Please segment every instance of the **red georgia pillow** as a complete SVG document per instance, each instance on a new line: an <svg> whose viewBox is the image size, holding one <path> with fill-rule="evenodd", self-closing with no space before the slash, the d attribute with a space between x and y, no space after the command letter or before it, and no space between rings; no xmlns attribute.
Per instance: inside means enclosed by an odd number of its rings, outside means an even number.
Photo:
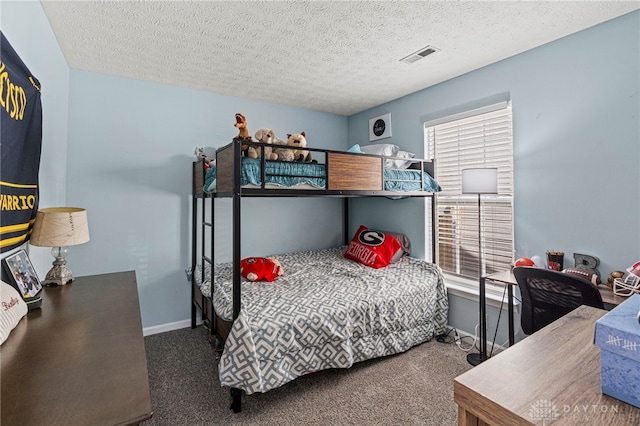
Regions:
<svg viewBox="0 0 640 426"><path fill-rule="evenodd" d="M344 255L347 258L376 269L390 265L392 259L397 252L402 249L400 242L392 236L380 231L369 229L363 225L361 225L350 242Z"/></svg>

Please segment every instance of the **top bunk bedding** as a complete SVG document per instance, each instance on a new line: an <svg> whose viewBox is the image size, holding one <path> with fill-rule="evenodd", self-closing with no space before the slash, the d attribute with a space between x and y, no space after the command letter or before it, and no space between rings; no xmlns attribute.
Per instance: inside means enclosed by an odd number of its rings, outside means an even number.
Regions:
<svg viewBox="0 0 640 426"><path fill-rule="evenodd" d="M433 193L440 191L440 187L433 177L433 165L431 161L409 158L401 158L357 152L343 152L310 148L318 162L296 162L276 161L241 156L240 141L235 141L216 151L216 163L213 167L205 168L202 161L194 163L194 194L205 195L229 196L237 191L241 191L243 195L310 195L314 196L329 195L356 196L360 195L403 196L429 196ZM251 143L259 148L268 144ZM402 168L397 168L397 164L403 164Z"/></svg>
<svg viewBox="0 0 640 426"><path fill-rule="evenodd" d="M326 164L273 161L266 161L265 178L265 188L293 188L319 190L327 189ZM389 191L407 192L414 191L437 192L441 190L437 182L426 172L414 169L383 169L384 190ZM261 160L244 157L242 161L242 167L240 179L240 185L245 188L262 188ZM204 192L208 194L216 191L217 178L216 180L217 169L215 166L206 170L204 188Z"/></svg>

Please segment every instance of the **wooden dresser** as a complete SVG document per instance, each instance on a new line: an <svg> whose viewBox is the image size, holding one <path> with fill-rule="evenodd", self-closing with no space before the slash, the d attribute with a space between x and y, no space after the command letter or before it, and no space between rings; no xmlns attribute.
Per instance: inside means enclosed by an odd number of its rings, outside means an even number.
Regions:
<svg viewBox="0 0 640 426"><path fill-rule="evenodd" d="M44 288L42 309L29 312L12 332L0 349L1 377L1 422L2 426L25 425L124 425L137 424L152 417L147 367L135 271L75 278L73 283L65 286Z"/></svg>

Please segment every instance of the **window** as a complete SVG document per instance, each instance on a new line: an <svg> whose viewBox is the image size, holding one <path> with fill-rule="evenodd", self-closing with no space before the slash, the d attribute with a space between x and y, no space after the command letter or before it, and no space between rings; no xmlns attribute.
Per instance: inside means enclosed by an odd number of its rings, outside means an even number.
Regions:
<svg viewBox="0 0 640 426"><path fill-rule="evenodd" d="M436 260L443 272L465 278L478 279L479 246L478 237L478 195L462 194L461 174L464 168L498 168L498 195L481 195L482 273L488 274L509 268L513 259L513 190L512 117L510 105L506 102L499 104L425 123L425 153L435 160L435 177L443 189L436 196Z"/></svg>

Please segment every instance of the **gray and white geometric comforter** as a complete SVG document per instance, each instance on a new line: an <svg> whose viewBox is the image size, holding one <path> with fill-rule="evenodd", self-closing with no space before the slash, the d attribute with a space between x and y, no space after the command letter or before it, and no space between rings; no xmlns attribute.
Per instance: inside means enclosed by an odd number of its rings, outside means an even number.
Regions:
<svg viewBox="0 0 640 426"><path fill-rule="evenodd" d="M347 368L359 361L403 352L446 331L448 304L441 270L432 263L405 256L399 262L380 269L373 269L343 257L346 246L324 250L301 252L277 256L285 273L273 283L243 281L241 311L230 332L219 365L219 377L222 385L242 389L248 394L274 389L304 374L331 368ZM231 318L232 264L220 264L216 266L214 284L214 306L219 316Z"/></svg>

